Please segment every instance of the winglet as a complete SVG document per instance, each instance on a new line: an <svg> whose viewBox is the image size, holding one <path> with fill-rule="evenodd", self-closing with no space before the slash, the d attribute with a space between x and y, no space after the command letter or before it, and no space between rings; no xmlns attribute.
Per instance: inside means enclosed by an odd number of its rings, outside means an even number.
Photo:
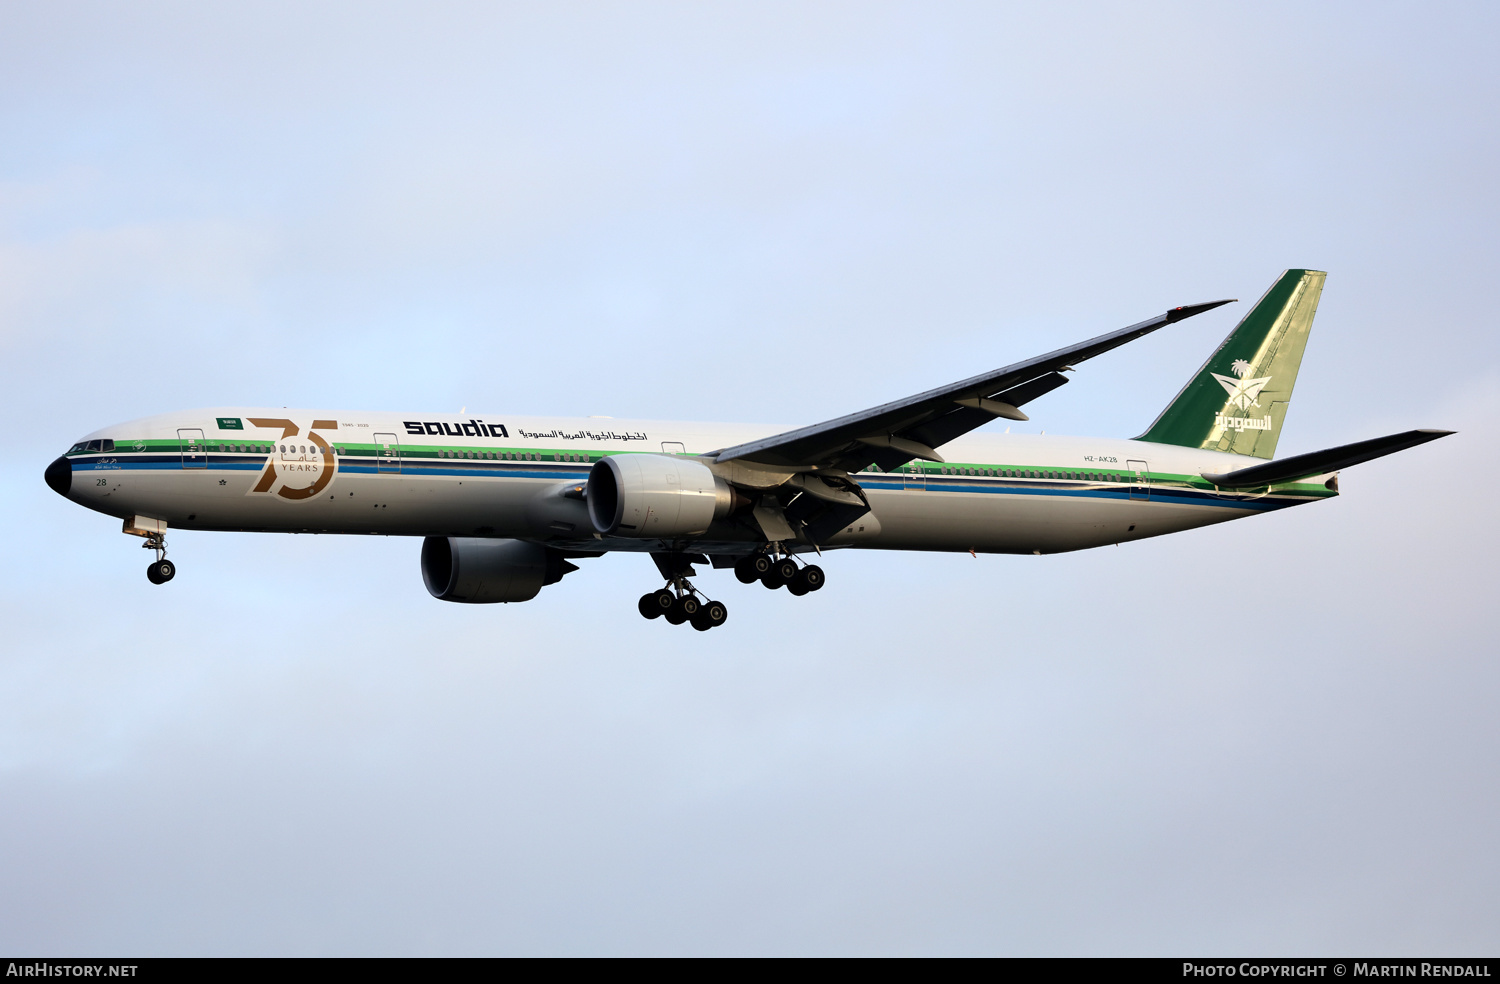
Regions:
<svg viewBox="0 0 1500 984"><path fill-rule="evenodd" d="M1225 299L1217 301L1181 306L1170 310L1166 313L1167 323L1171 324L1230 303L1235 303L1239 299Z"/></svg>

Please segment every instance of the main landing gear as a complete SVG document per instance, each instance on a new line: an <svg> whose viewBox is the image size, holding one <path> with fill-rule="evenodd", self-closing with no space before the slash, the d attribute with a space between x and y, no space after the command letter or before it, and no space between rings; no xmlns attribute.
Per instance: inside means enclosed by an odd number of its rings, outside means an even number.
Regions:
<svg viewBox="0 0 1500 984"><path fill-rule="evenodd" d="M786 588L792 595L801 596L820 589L825 583L824 571L816 565L799 566L791 554L781 549L779 544L774 544L769 551L751 555L735 564L734 571L738 580L747 584L759 581L768 589Z"/></svg>
<svg viewBox="0 0 1500 984"><path fill-rule="evenodd" d="M692 563L708 563L707 556L678 552L660 552L651 555L668 584L665 588L642 596L638 603L639 614L648 619L663 617L671 624L691 623L700 632L723 624L727 618L727 607L721 602L709 600L701 596L690 579L695 575ZM801 596L820 589L826 583L823 570L815 565L802 566L781 543L770 543L734 564L734 571L738 580L747 584L758 581L769 589L785 587L793 595Z"/></svg>
<svg viewBox="0 0 1500 984"><path fill-rule="evenodd" d="M678 625L688 622L698 631L705 631L723 624L727 618L727 607L721 602L701 598L695 588L685 576L674 576L668 587L642 596L638 603L638 609L643 617L650 619L664 617L669 624Z"/></svg>

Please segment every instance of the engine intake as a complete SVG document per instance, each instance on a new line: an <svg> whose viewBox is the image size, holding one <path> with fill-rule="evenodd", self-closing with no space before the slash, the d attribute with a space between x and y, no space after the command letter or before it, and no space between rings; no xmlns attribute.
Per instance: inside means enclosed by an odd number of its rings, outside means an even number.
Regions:
<svg viewBox="0 0 1500 984"><path fill-rule="evenodd" d="M707 531L713 520L730 514L739 499L732 488L698 460L655 454L622 454L602 458L590 471L586 496L590 519L597 533L626 537L651 538L698 535Z"/></svg>
<svg viewBox="0 0 1500 984"><path fill-rule="evenodd" d="M438 600L476 604L526 601L535 597L543 586L557 582L567 573L579 569L564 559L559 552L541 545L520 540L446 537L426 537L421 554L421 570L426 589Z"/></svg>

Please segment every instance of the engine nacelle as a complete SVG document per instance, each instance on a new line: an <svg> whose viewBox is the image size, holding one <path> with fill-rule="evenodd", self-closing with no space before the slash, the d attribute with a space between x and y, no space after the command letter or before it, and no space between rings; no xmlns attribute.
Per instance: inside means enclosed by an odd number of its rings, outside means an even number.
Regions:
<svg viewBox="0 0 1500 984"><path fill-rule="evenodd" d="M564 560L558 551L530 542L506 539L426 537L421 554L421 572L428 592L439 600L467 603L521 602L534 598L543 586L554 583L578 567Z"/></svg>
<svg viewBox="0 0 1500 984"><path fill-rule="evenodd" d="M705 533L714 519L728 515L737 501L733 489L706 466L693 459L654 454L622 454L603 458L591 468L586 497L590 519L597 533L626 537L645 538L688 536Z"/></svg>

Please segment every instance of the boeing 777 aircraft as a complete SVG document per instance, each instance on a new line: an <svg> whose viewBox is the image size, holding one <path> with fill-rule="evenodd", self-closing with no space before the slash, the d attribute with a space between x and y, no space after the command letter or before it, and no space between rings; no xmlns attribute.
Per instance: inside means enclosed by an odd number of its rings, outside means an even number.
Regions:
<svg viewBox="0 0 1500 984"><path fill-rule="evenodd" d="M154 416L95 431L46 468L45 481L60 495L118 519L156 555L146 574L157 585L173 579L176 566L165 557L167 529L421 536L421 577L435 599L467 603L524 602L578 567L570 562L618 550L650 553L666 586L639 599L640 614L706 630L725 623L728 609L696 588L694 564L733 569L737 579L802 596L823 586L825 573L807 557L835 548L1043 554L1116 544L1217 523L1336 496L1338 470L1453 433L1422 429L1277 460L1273 458L1326 274L1290 269L1277 280L1144 433L1133 439L1026 436L979 431L992 420L1028 420L1020 408L1066 383L1073 367L1162 327L1231 302L1191 304L1057 351L853 414L786 432L751 425L363 412L218 408Z"/></svg>

